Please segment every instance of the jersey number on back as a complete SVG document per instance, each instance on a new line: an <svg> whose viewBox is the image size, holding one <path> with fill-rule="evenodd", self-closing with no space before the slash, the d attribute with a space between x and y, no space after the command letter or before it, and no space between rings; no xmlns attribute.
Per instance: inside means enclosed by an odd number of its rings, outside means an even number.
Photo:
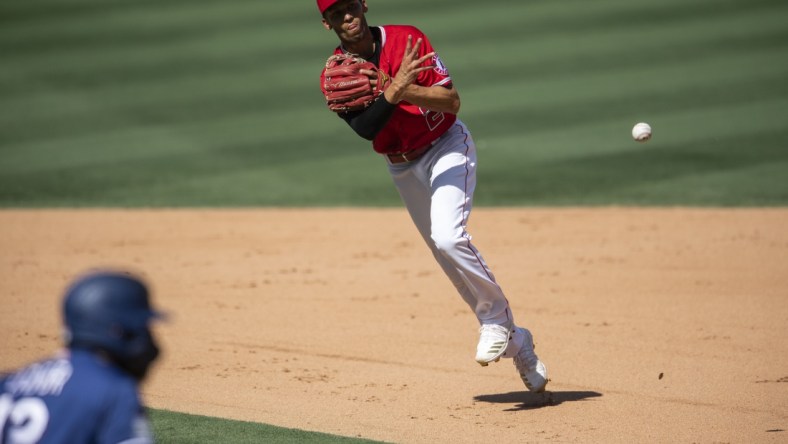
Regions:
<svg viewBox="0 0 788 444"><path fill-rule="evenodd" d="M49 420L49 413L45 404L41 399L29 397L25 398L21 398L14 401L10 394L4 394L0 396L0 442L3 441L3 434L7 424L8 426L8 443L35 443L39 441L47 427Z"/></svg>

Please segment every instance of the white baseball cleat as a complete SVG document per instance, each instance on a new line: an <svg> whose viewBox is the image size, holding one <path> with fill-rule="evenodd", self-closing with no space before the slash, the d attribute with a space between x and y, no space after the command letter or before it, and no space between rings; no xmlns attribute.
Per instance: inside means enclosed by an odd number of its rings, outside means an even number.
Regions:
<svg viewBox="0 0 788 444"><path fill-rule="evenodd" d="M483 324L479 330L480 334L475 360L482 366L487 366L489 363L498 361L507 349L510 338L510 329L504 326L495 324Z"/></svg>
<svg viewBox="0 0 788 444"><path fill-rule="evenodd" d="M516 327L516 331L514 336L523 341L520 345L519 350L513 359L514 363L521 378L524 383L529 390L538 393L544 391L548 382L547 369L543 362L540 361L535 353L532 335L529 330L520 327Z"/></svg>

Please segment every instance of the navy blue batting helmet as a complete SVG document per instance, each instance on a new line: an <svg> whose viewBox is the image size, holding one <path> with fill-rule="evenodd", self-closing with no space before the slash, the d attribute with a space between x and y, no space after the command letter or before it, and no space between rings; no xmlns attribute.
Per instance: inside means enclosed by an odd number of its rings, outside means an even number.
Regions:
<svg viewBox="0 0 788 444"><path fill-rule="evenodd" d="M76 280L66 291L63 307L63 314L66 331L66 345L72 348L83 348L102 351L120 366L140 379L143 378L149 366L158 355L159 351L148 326L152 320L161 318L162 314L151 307L148 288L142 280L129 274L120 272L105 271L90 274Z"/></svg>

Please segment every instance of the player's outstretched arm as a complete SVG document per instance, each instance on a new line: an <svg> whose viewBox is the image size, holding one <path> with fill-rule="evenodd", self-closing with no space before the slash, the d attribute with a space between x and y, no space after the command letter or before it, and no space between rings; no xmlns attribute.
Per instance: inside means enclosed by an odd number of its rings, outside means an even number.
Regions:
<svg viewBox="0 0 788 444"><path fill-rule="evenodd" d="M458 114L460 107L460 99L456 89L452 87L435 86L429 87L425 87L411 84L407 87L402 99L422 108L437 112L444 112L454 114Z"/></svg>

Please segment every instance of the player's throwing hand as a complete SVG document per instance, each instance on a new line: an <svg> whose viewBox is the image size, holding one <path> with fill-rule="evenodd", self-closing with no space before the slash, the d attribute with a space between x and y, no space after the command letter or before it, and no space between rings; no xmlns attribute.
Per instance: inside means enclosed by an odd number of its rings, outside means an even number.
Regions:
<svg viewBox="0 0 788 444"><path fill-rule="evenodd" d="M392 84L388 88L385 93L386 100L391 103L396 104L403 100L403 96L407 87L415 82L420 73L434 68L433 64L423 65L426 61L432 59L436 52L430 52L419 58L418 55L422 42L420 37L413 46L412 42L412 36L408 35L406 46L399 70L392 80Z"/></svg>

